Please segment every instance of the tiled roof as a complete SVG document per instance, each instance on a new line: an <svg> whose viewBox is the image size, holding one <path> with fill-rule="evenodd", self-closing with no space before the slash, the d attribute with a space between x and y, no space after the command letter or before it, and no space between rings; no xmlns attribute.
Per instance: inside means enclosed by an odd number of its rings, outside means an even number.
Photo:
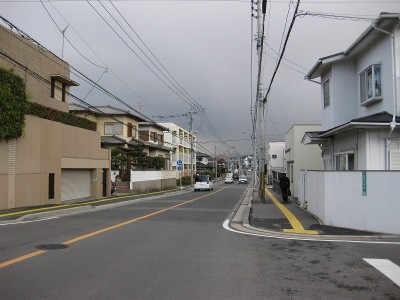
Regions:
<svg viewBox="0 0 400 300"><path fill-rule="evenodd" d="M78 111L76 112L86 111L91 112L95 114L116 115L130 115L134 117L140 121L144 121L146 120L142 117L137 115L127 110L123 110L109 105L101 106L92 106L95 108L86 107L82 105L75 103L71 103L69 106L69 111L71 112Z"/></svg>
<svg viewBox="0 0 400 300"><path fill-rule="evenodd" d="M196 153L197 158L198 157L207 157L205 158L210 157L211 157L211 156L205 153L198 151Z"/></svg>
<svg viewBox="0 0 400 300"><path fill-rule="evenodd" d="M149 142L142 141L135 139L133 139L128 142L129 145L140 145L153 149L159 149L167 151L171 151L172 149L169 147L163 145L163 146Z"/></svg>
<svg viewBox="0 0 400 300"><path fill-rule="evenodd" d="M116 136L101 136L101 143L103 144L107 144L122 145L128 143L125 140Z"/></svg>
<svg viewBox="0 0 400 300"><path fill-rule="evenodd" d="M159 124L160 123L150 122L139 122L139 126L152 126L156 128L160 129L164 131L170 131L170 129L164 126Z"/></svg>
<svg viewBox="0 0 400 300"><path fill-rule="evenodd" d="M390 123L392 120L393 116L387 112L385 111L383 112L382 112L359 118L351 120L351 122L366 122L371 123L369 122L376 123ZM396 123L399 123L400 121L400 117L396 117Z"/></svg>

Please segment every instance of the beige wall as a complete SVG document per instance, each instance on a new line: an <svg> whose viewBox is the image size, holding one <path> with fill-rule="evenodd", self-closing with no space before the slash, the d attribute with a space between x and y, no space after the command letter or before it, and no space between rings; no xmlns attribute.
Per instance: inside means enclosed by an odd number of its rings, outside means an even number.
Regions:
<svg viewBox="0 0 400 300"><path fill-rule="evenodd" d="M116 123L117 121L110 117L104 116L99 116L91 114L89 114L86 112L74 112L74 115L76 115L90 120L97 123L97 131L103 136L105 135L105 131L104 127L105 123ZM114 118L122 122L123 122L123 131L121 135L115 135L122 138L123 138L128 141L132 138L130 136L128 139L128 132L127 124L130 123L134 126L136 126L137 130L139 130L139 125L138 120L135 119L128 116L121 115L119 116L114 116Z"/></svg>
<svg viewBox="0 0 400 300"><path fill-rule="evenodd" d="M0 209L61 203L61 168L69 168L88 169L92 170L92 177L98 179L92 182L92 198L102 197L102 169L110 169L110 150L100 148L100 137L99 133L31 116L26 116L26 125L23 137L17 139L16 150L15 195L15 201L12 201L13 196L9 186L9 182L13 175L8 175L8 142L3 140L0 143L0 189ZM48 179L49 173L55 173L55 196L54 200L48 199ZM107 181L107 193L110 193L109 185Z"/></svg>
<svg viewBox="0 0 400 300"><path fill-rule="evenodd" d="M4 27L0 25L0 50L8 55L14 60L32 70L50 82L51 78L50 75L61 75L68 78L70 73L69 66L66 62L42 48ZM50 84L42 82L34 78L24 70L14 64L2 59L0 62L0 66L7 68L13 68L16 74L23 78L25 83L29 101L38 103L61 111L68 112L69 95L66 95L66 101L62 102L58 99L51 98L51 93ZM69 91L68 85L65 91Z"/></svg>

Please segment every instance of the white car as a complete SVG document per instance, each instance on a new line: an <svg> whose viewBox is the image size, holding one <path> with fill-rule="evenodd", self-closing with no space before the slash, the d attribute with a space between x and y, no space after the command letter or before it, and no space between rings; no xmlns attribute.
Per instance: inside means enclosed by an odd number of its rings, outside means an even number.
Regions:
<svg viewBox="0 0 400 300"><path fill-rule="evenodd" d="M225 180L225 184L229 183L233 183L233 177L226 177Z"/></svg>
<svg viewBox="0 0 400 300"><path fill-rule="evenodd" d="M239 183L248 183L248 180L246 176L245 175L241 175L239 178Z"/></svg>
<svg viewBox="0 0 400 300"><path fill-rule="evenodd" d="M207 190L211 191L212 189L213 191L213 183L211 180L209 175L197 175L195 178L194 191Z"/></svg>

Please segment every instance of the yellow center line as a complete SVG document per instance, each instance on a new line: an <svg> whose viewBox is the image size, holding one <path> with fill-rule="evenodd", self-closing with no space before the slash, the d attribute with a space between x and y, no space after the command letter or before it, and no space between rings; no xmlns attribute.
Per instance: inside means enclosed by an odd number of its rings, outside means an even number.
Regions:
<svg viewBox="0 0 400 300"><path fill-rule="evenodd" d="M183 202L154 212L143 216L128 220L124 222L117 224L83 235L79 236L67 241L66 241L61 244L69 245L77 242L100 234L109 231L122 227L153 216L186 204L188 204L222 191L227 188L225 187L215 192L208 193L205 195ZM25 260L47 252L48 251L41 250L34 252L0 263L0 269L5 267Z"/></svg>
<svg viewBox="0 0 400 300"><path fill-rule="evenodd" d="M275 204L282 212L288 220L293 228L294 229L283 229L284 232L296 233L307 234L319 234L318 231L314 230L305 230L304 228L300 222L289 209L288 209L277 200L270 191L266 187L266 191L268 195Z"/></svg>
<svg viewBox="0 0 400 300"><path fill-rule="evenodd" d="M34 252L33 252L16 258L2 263L0 263L0 269L5 267L22 261L36 256L44 253L48 251L40 250L39 250Z"/></svg>

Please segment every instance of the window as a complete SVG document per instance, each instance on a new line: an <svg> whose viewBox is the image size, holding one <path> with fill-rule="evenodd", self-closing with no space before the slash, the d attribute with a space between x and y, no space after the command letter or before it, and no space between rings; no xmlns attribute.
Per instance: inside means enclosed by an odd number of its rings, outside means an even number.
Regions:
<svg viewBox="0 0 400 300"><path fill-rule="evenodd" d="M53 78L51 78L51 98L55 98L55 79Z"/></svg>
<svg viewBox="0 0 400 300"><path fill-rule="evenodd" d="M382 99L382 93L381 70L381 64L375 64L370 66L359 74L360 92L360 100L361 104L366 104L377 101Z"/></svg>
<svg viewBox="0 0 400 300"><path fill-rule="evenodd" d="M132 137L133 126L132 123L128 123L127 126L127 137Z"/></svg>
<svg viewBox="0 0 400 300"><path fill-rule="evenodd" d="M272 159L277 159L277 155L276 154L272 154Z"/></svg>
<svg viewBox="0 0 400 300"><path fill-rule="evenodd" d="M336 154L335 156L336 166L336 170L339 171L355 170L355 157L354 153L352 153L348 152L350 153L346 153Z"/></svg>
<svg viewBox="0 0 400 300"><path fill-rule="evenodd" d="M54 195L55 183L54 177L55 179L55 174L53 173L49 173L48 188L48 199L54 199Z"/></svg>
<svg viewBox="0 0 400 300"><path fill-rule="evenodd" d="M150 139L155 142L156 141L156 137L157 133L155 132L150 132L151 136Z"/></svg>
<svg viewBox="0 0 400 300"><path fill-rule="evenodd" d="M122 135L123 124L121 123L105 123L104 127L105 135Z"/></svg>
<svg viewBox="0 0 400 300"><path fill-rule="evenodd" d="M133 138L137 138L137 126L133 125L132 128L132 136Z"/></svg>
<svg viewBox="0 0 400 300"><path fill-rule="evenodd" d="M325 108L330 105L330 84L329 80L328 80L324 82L323 87L324 104L324 108Z"/></svg>
<svg viewBox="0 0 400 300"><path fill-rule="evenodd" d="M62 85L62 100L61 98L62 102L65 102L66 98L66 85L64 82Z"/></svg>

